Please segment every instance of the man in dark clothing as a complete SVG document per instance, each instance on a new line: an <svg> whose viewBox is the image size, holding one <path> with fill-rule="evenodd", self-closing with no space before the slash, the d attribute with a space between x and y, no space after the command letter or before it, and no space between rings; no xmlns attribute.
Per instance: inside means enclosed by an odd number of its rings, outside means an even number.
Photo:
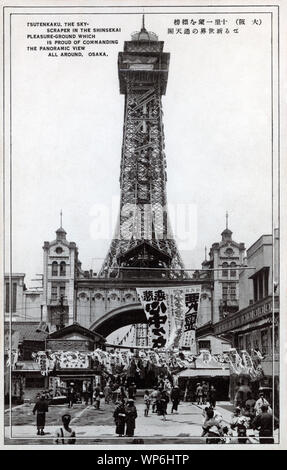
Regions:
<svg viewBox="0 0 287 470"><path fill-rule="evenodd" d="M33 409L33 414L37 413L36 417L37 435L44 435L45 419L46 412L48 412L48 403L46 400L44 395L42 395L38 401L36 403Z"/></svg>
<svg viewBox="0 0 287 470"><path fill-rule="evenodd" d="M68 403L69 401L68 408L73 407L73 406L75 395L74 387L72 383L71 383L68 388Z"/></svg>
<svg viewBox="0 0 287 470"><path fill-rule="evenodd" d="M216 404L216 390L214 386L212 385L209 392L209 400L210 406L214 408Z"/></svg>
<svg viewBox="0 0 287 470"><path fill-rule="evenodd" d="M180 399L180 390L178 386L176 386L172 388L171 395L170 395L172 403L171 413L173 413L173 411L177 412L178 408L178 406Z"/></svg>
<svg viewBox="0 0 287 470"><path fill-rule="evenodd" d="M256 405L256 400L253 398L251 393L249 391L247 394L247 398L245 402L245 408L248 407L249 407L250 411L252 412L254 411L255 403Z"/></svg>
<svg viewBox="0 0 287 470"><path fill-rule="evenodd" d="M135 405L134 407L134 402L132 399L128 399L127 402L127 406L125 407L126 417L126 436L130 437L134 435L134 430L136 426L135 424L137 416L137 411Z"/></svg>
<svg viewBox="0 0 287 470"><path fill-rule="evenodd" d="M131 383L131 384L128 388L128 398L133 400L135 399L136 391L136 387L135 383Z"/></svg>
<svg viewBox="0 0 287 470"><path fill-rule="evenodd" d="M203 400L203 404L206 404L207 402L208 390L208 386L206 382L203 382L202 385L202 390L203 394L202 396Z"/></svg>
<svg viewBox="0 0 287 470"><path fill-rule="evenodd" d="M253 422L253 429L259 429L259 442L262 444L272 444L274 443L273 432L273 420L272 413L268 412L268 406L264 404L261 408L262 412L261 414L257 415Z"/></svg>

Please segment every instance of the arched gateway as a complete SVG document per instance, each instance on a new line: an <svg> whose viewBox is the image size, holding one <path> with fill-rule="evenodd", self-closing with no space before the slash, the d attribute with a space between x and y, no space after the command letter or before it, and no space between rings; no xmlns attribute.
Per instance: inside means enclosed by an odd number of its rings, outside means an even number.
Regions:
<svg viewBox="0 0 287 470"><path fill-rule="evenodd" d="M146 317L141 305L139 304L131 304L129 305L125 305L121 307L116 308L108 312L101 317L92 324L89 329L105 337L109 335L120 328L133 324L138 324L147 323Z"/></svg>

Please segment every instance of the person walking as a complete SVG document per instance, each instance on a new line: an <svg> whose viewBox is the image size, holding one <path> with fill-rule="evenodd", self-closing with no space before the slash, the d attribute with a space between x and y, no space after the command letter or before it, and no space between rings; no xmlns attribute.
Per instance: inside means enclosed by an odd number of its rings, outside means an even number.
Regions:
<svg viewBox="0 0 287 470"><path fill-rule="evenodd" d="M201 383L197 383L196 394L197 402L198 406L199 404L201 405L202 403L203 391Z"/></svg>
<svg viewBox="0 0 287 470"><path fill-rule="evenodd" d="M75 384L71 383L70 384L68 387L68 407L71 408L73 407L74 402L75 398L75 394L74 385Z"/></svg>
<svg viewBox="0 0 287 470"><path fill-rule="evenodd" d="M259 440L260 444L272 444L274 443L273 432L273 419L272 412L269 411L268 405L264 404L261 408L261 413L256 416L252 424L253 429L255 429L259 430Z"/></svg>
<svg viewBox="0 0 287 470"><path fill-rule="evenodd" d="M256 401L253 397L251 392L248 392L247 394L247 398L245 402L245 409L248 406L252 414L253 411L254 413L254 409L256 402Z"/></svg>
<svg viewBox="0 0 287 470"><path fill-rule="evenodd" d="M48 411L48 403L46 399L45 400L45 395L41 395L41 396L37 401L33 409L34 416L36 412L36 417L37 435L44 435L44 431L45 425L46 414Z"/></svg>
<svg viewBox="0 0 287 470"><path fill-rule="evenodd" d="M109 384L108 382L104 388L105 403L108 404L109 404L110 401L112 396L112 390Z"/></svg>
<svg viewBox="0 0 287 470"><path fill-rule="evenodd" d="M218 421L214 419L214 413L213 409L209 408L206 408L206 419L202 427L203 431L202 436L207 436L206 443L207 444L217 444L221 442L221 439L223 435L222 427Z"/></svg>
<svg viewBox="0 0 287 470"><path fill-rule="evenodd" d="M91 382L90 381L87 387L87 405L89 400L90 400L90 403L92 406L93 402L93 387Z"/></svg>
<svg viewBox="0 0 287 470"><path fill-rule="evenodd" d="M136 386L134 382L130 384L128 388L128 398L133 400L135 399L136 391Z"/></svg>
<svg viewBox="0 0 287 470"><path fill-rule="evenodd" d="M216 404L216 390L214 386L212 385L211 385L209 393L209 402L211 407L215 408Z"/></svg>
<svg viewBox="0 0 287 470"><path fill-rule="evenodd" d="M206 382L203 382L202 384L202 388L203 396L202 394L203 403L205 406L207 402L208 392L208 386Z"/></svg>
<svg viewBox="0 0 287 470"><path fill-rule="evenodd" d="M120 437L124 436L125 432L126 420L126 416L125 403L123 402L117 401L116 403L116 407L113 414L114 420L116 425L116 429L115 431Z"/></svg>
<svg viewBox="0 0 287 470"><path fill-rule="evenodd" d="M156 413L157 411L157 401L159 393L157 387L154 387L153 392L152 390L150 397L151 395L152 412L152 413Z"/></svg>
<svg viewBox="0 0 287 470"><path fill-rule="evenodd" d="M178 386L174 386L172 389L171 394L171 398L172 404L171 413L175 412L178 413L178 407L180 400L180 390Z"/></svg>
<svg viewBox="0 0 287 470"><path fill-rule="evenodd" d="M136 425L137 412L136 408L134 404L134 400L132 399L128 399L127 402L127 406L125 407L126 415L126 436L130 437L134 436L134 432Z"/></svg>
<svg viewBox="0 0 287 470"><path fill-rule="evenodd" d="M70 414L65 414L62 416L62 420L63 426L59 428L56 432L56 436L55 443L58 444L75 444L76 442L76 435L75 433L70 426L71 416Z"/></svg>
<svg viewBox="0 0 287 470"><path fill-rule="evenodd" d="M260 392L259 395L259 397L255 404L254 408L256 416L262 413L262 406L266 405L269 412L270 413L272 413L272 410L269 403L264 397L264 393L262 392Z"/></svg>
<svg viewBox="0 0 287 470"><path fill-rule="evenodd" d="M147 417L149 412L151 400L151 398L148 390L146 390L144 396L145 409L144 410L144 416Z"/></svg>
<svg viewBox="0 0 287 470"><path fill-rule="evenodd" d="M167 410L167 406L169 401L169 398L167 392L164 390L162 390L161 393L160 398L158 401L158 415L163 417L164 422L166 419Z"/></svg>

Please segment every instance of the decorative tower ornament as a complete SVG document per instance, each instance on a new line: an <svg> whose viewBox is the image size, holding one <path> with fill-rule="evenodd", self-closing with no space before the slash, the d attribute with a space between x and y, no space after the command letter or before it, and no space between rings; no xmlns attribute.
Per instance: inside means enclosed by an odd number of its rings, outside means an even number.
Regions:
<svg viewBox="0 0 287 470"><path fill-rule="evenodd" d="M171 231L168 217L166 189L167 178L162 105L161 96L166 93L170 54L163 51L164 41L159 41L156 34L146 30L143 16L141 31L132 34L131 41L125 41L123 51L118 54L118 69L120 93L125 95L125 106L122 151L120 173L120 187L121 191L119 216L115 233L108 252L99 274L102 277L116 277L130 268L136 269L133 275L148 276L149 269L145 271L134 268L153 268L153 277L167 277L171 278L186 277L183 264Z"/></svg>

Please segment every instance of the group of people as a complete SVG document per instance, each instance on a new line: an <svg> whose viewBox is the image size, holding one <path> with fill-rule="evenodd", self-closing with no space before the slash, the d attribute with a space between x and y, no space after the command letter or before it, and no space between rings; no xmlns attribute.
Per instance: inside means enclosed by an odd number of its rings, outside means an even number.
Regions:
<svg viewBox="0 0 287 470"><path fill-rule="evenodd" d="M273 434L273 420L272 410L268 401L264 398L264 394L260 393L257 402L252 396L250 392L241 407L236 407L231 419L230 426L224 424L222 416L213 406L205 407L203 414L203 429L202 436L206 436L206 443L216 444L217 443L229 443L236 432L238 443L244 444L248 442L248 430L259 430L259 442L265 444L274 443Z"/></svg>
<svg viewBox="0 0 287 470"><path fill-rule="evenodd" d="M195 395L196 401L198 405L206 404L208 401L210 404L210 406L214 408L216 404L216 390L214 386L212 384L209 389L209 387L207 383L203 381L201 384L201 382L197 383L196 388Z"/></svg>
<svg viewBox="0 0 287 470"><path fill-rule="evenodd" d="M129 437L134 436L134 431L136 426L137 410L134 404L134 399L130 398L126 400L124 399L116 402L116 407L113 414L114 419L116 426L116 434L121 437L125 435Z"/></svg>

